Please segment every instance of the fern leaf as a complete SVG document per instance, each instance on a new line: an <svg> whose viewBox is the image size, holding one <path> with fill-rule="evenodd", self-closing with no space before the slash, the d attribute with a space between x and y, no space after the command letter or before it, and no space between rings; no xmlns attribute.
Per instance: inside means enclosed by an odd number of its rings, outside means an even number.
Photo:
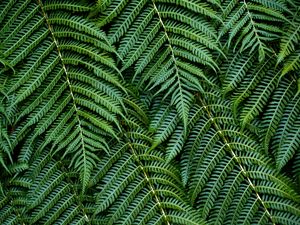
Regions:
<svg viewBox="0 0 300 225"><path fill-rule="evenodd" d="M292 71L299 70L300 66L300 50L297 49L294 53L293 53L287 58L282 71L282 76L283 76L289 72Z"/></svg>
<svg viewBox="0 0 300 225"><path fill-rule="evenodd" d="M294 84L294 82L287 83L289 82L287 81L281 81L279 86L275 91L271 102L269 103L268 108L265 113L263 120L263 126L265 134L264 141L264 147L266 152L268 152L269 147L269 143L272 137L275 133L277 127L278 127L280 120L282 117L284 112L284 108L287 104L288 100L292 97L292 88Z"/></svg>
<svg viewBox="0 0 300 225"><path fill-rule="evenodd" d="M19 115L15 121L16 127L13 136L12 146L15 146L27 137L26 145L21 149L20 161L28 161L35 151L40 151L49 144L55 154L65 148L64 154L74 154L70 164L79 171L83 193L89 181L91 171L99 159L95 152L108 151L107 144L102 138L107 135L116 138L113 126L120 127L116 115L122 115L122 95L125 90L121 83L122 77L111 55L115 50L108 42L104 32L98 30L94 23L89 22L81 16L73 16L72 11L85 12L91 10L90 6L83 2L78 4L74 1L50 1L44 4L40 0L38 3L25 1L27 6L24 12L20 11L24 4L20 1L15 17L9 17L0 28L3 42L2 48L4 59L17 69L15 75L9 78L8 87L10 95L15 95L15 100L11 107L18 107ZM35 150L37 141L46 137L39 150ZM62 25L68 33L60 35ZM7 7L11 7L8 3Z"/></svg>
<svg viewBox="0 0 300 225"><path fill-rule="evenodd" d="M182 191L180 184L179 171L173 166L165 163L162 152L156 149L150 153L148 150L153 140L148 138L146 139L142 138L146 132L139 128L139 130L130 131L136 133L135 138L131 137L130 132L125 132L124 142L123 140L113 148L111 154L106 156L105 160L100 163L92 176L91 188L96 187L99 180L104 180L105 182L100 191L96 196L96 210L94 215L97 220L107 224L121 223L124 224L132 224L147 223L154 224L158 222L163 222L167 224L177 223L180 224L202 224L202 221L193 209L190 208L185 201L185 197ZM101 215L107 215L102 220Z"/></svg>
<svg viewBox="0 0 300 225"><path fill-rule="evenodd" d="M281 41L280 46L280 51L278 55L278 63L282 62L284 59L285 58L293 52L295 51L295 47L296 47L300 39L300 27L298 22L296 21L294 21L292 25L291 23L287 30L284 34Z"/></svg>
<svg viewBox="0 0 300 225"><path fill-rule="evenodd" d="M189 161L184 161L184 166L191 167L187 185L189 188L191 202L199 211L204 219L208 220L209 224L225 224L254 223L254 221L269 221L272 223L281 223L296 224L299 220L299 197L295 198L297 194L293 189L293 183L288 179L279 175L268 158L263 155L259 144L250 133L240 131L238 126L233 126L234 122L229 122L228 126L216 119L215 115L210 112L210 119L204 115L199 118L199 125L202 118L208 125L205 132L201 132L198 137L199 132L195 130L196 137L192 136L188 137L192 140L198 139L198 146ZM229 118L233 116L229 113L222 112L221 114ZM184 153L190 154L188 150Z"/></svg>
<svg viewBox="0 0 300 225"><path fill-rule="evenodd" d="M187 128L187 120L189 112L193 99L192 91L202 91L202 86L198 79L210 82L212 80L199 69L192 64L196 63L208 66L216 70L217 66L212 57L210 50L221 52L218 44L215 39L216 33L213 27L208 27L200 25L199 21L207 23L205 17L195 20L190 20L198 13L215 19L219 19L214 12L208 5L196 2L174 1L159 1L146 3L146 1L134 1L125 6L121 3L114 5L116 9L109 8L104 14L112 12L114 16L119 15L109 32L112 41L120 43L118 51L123 60L122 65L122 71L129 70L132 65L135 69L134 80L139 77L139 86L152 84L151 90L157 90L156 94L168 90L166 96L171 95L170 104L175 106L186 130ZM125 11L120 11L121 4ZM107 20L111 20L109 15Z"/></svg>
<svg viewBox="0 0 300 225"><path fill-rule="evenodd" d="M251 52L258 51L258 58L260 62L263 62L268 52L272 52L272 49L268 46L268 42L279 39L282 32L282 30L276 26L270 25L269 22L275 21L283 24L288 21L288 20L281 11L288 12L289 11L286 5L280 1L273 1L272 4L267 1L243 1L240 3L236 1L225 1L222 6L223 8L223 25L220 26L219 39L229 32L229 38L227 42L227 47L234 47L234 49L238 48L238 52L242 52L248 50ZM231 43L235 41L235 45Z"/></svg>

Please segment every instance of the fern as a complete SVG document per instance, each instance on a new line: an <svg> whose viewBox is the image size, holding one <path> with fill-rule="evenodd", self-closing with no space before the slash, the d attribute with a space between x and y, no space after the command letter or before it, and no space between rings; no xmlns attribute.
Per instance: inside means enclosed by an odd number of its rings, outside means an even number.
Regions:
<svg viewBox="0 0 300 225"><path fill-rule="evenodd" d="M89 215L85 214L85 209L82 200L76 192L75 185L71 183L72 173L62 172L66 170L63 166L61 162L52 159L50 154L44 154L35 158L26 172L21 174L10 181L11 194L6 197L7 201L15 195L17 198L12 203L0 208L3 214L1 218L5 219L5 213L11 212L10 219L0 222L4 224L10 222L15 225L14 222L30 224L52 224L56 223L67 224L73 223L84 224L89 221ZM17 197L21 193L24 195Z"/></svg>
<svg viewBox="0 0 300 225"><path fill-rule="evenodd" d="M282 31L279 26L276 26L271 23L289 23L288 19L284 16L283 12L290 13L284 1L247 1L245 0L240 2L233 0L229 0L223 2L222 10L223 25L220 25L219 38L224 37L224 35L228 33L228 41L226 41L227 47L232 46L233 50L237 48L239 52L248 50L252 53L254 51L258 51L258 55L259 61L264 61L267 53L272 52L272 48L269 46L269 42L279 39L280 35Z"/></svg>
<svg viewBox="0 0 300 225"><path fill-rule="evenodd" d="M300 161L299 46L299 2L294 0L223 0L101 0L95 1L79 0L2 0L0 6L0 224L142 224L146 225L161 224L174 225L227 224L300 225L299 165Z"/></svg>
<svg viewBox="0 0 300 225"><path fill-rule="evenodd" d="M255 62L246 60L244 64L232 64L240 58L243 59L244 55L238 55L229 59L228 66L225 66L227 71L233 72L233 75L226 74L224 70L224 85L227 89L228 86L226 82L227 79L232 83L237 80L232 88L237 88L236 92L232 94L233 104L232 104L235 117L240 119L243 128L254 122L255 118L262 116L261 121L258 126L260 130L261 141L264 147L266 153L272 151L278 168L282 169L292 158L299 147L298 139L297 122L299 113L297 109L298 101L297 81L295 76L284 78L282 76L281 70L275 69L276 65L275 57L271 55L265 63L260 63L256 62L257 66L247 70L249 75L238 79L241 73L235 71L241 71L251 66ZM231 70L226 68L233 67ZM236 69L233 69L235 65ZM268 72L274 70L274 72Z"/></svg>
<svg viewBox="0 0 300 225"><path fill-rule="evenodd" d="M195 121L187 145L189 150L183 154L182 164L185 172L183 179L186 181L189 188L190 198L193 205L198 208L203 218L207 220L210 224L235 224L244 223L255 224L259 223L264 224L274 223L291 224L295 224L299 223L299 208L296 193L293 189L292 182L278 174L269 159L264 157L262 150L251 133L241 131L238 126L234 124L234 120L230 110L223 107L223 109L219 116L211 113L209 105L203 105L199 109L204 115L198 116L199 119ZM204 131L198 132L201 127ZM203 123L207 124L204 129ZM208 116L205 116L205 110ZM289 206L285 207L287 203ZM198 111L195 112L199 115Z"/></svg>
<svg viewBox="0 0 300 225"><path fill-rule="evenodd" d="M295 151L299 149L299 145L297 136L299 132L297 132L298 127L299 105L298 100L299 102L299 97L297 94L290 103L286 105L286 109L284 112L278 128L274 136L274 149L276 149L277 164L279 168L281 168L286 165L289 159L291 159Z"/></svg>
<svg viewBox="0 0 300 225"><path fill-rule="evenodd" d="M198 64L208 66L216 70L217 66L209 50L221 51L216 41L216 32L212 26L211 28L205 17L201 18L195 17L196 13L216 19L219 19L208 5L196 2L178 1L134 1L130 3L124 9L125 1L118 1L101 14L106 15L105 20L97 19L101 21L100 26L104 25L118 15L118 17L109 32L109 39L114 43L118 41L119 45L118 52L122 60L122 71L134 67L134 71L133 81L139 79L140 86L145 84L147 88L152 89L159 93L167 91L165 96L170 96L170 103L175 106L180 117L184 124L185 130L187 129L187 120L189 111L193 98L191 91L201 91L202 89L199 79L203 80L211 84L210 78L205 75L202 70L191 64Z"/></svg>
<svg viewBox="0 0 300 225"><path fill-rule="evenodd" d="M180 185L179 172L176 168L164 163L163 155L158 151L149 154L145 154L147 149L147 140L139 140L135 138L135 142L130 141L126 143L121 143L113 150L112 155L100 164L96 171L96 176L92 178L94 184L99 180L105 181L98 194L96 194L96 204L95 219L100 224L131 224L148 223L153 224L157 223L176 224L202 224L202 220L199 217L196 212L191 209L186 202L184 193ZM142 136L147 134L140 134L140 133L135 135ZM132 136L135 131L131 131Z"/></svg>
<svg viewBox="0 0 300 225"><path fill-rule="evenodd" d="M291 8L295 11L291 18L293 21L293 23L288 25L285 31L285 33L282 37L280 45L280 51L278 55L278 63L282 62L285 59L284 65L282 73L284 75L291 71L299 69L299 42L300 38L299 23L299 13L297 7L296 8L295 6Z"/></svg>
<svg viewBox="0 0 300 225"><path fill-rule="evenodd" d="M21 9L24 5L18 4L7 10L7 22L1 24L2 31L1 36L4 59L10 63L16 70L15 75L9 78L8 93L14 95L15 100L10 107L18 107L18 115L13 122L16 126L11 145L15 146L26 138L25 142L18 159L27 162L30 158L34 148L43 149L46 145L51 145L52 152L57 153L64 149L63 155L73 154L71 164L79 171L84 190L88 182L91 171L93 167L99 159L95 151L109 151L104 136L117 137L111 125L119 126L116 115L122 115L121 97L124 90L120 81L120 72L115 66L113 59L108 51L113 52L114 50L107 41L105 34L97 29L95 25L78 16L71 15L70 10L79 12L89 10L88 5L78 5L73 2L48 2L44 5L41 1L37 3L33 2L28 3L25 12L18 12L18 17L9 18L10 13ZM41 138L45 140L37 147L35 143Z"/></svg>
<svg viewBox="0 0 300 225"><path fill-rule="evenodd" d="M265 113L263 119L263 124L262 128L264 129L264 132L266 132L264 140L264 146L266 151L268 151L271 138L274 136L276 129L277 129L281 119L282 119L284 113L284 109L293 95L294 82L290 82L287 80L283 80L275 91L271 101L268 106L268 108Z"/></svg>

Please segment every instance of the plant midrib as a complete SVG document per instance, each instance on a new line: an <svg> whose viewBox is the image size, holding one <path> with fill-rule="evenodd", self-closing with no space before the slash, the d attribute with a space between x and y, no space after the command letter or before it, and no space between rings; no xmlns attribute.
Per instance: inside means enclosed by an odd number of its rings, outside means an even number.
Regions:
<svg viewBox="0 0 300 225"><path fill-rule="evenodd" d="M272 216L269 211L264 202L257 191L256 190L255 186L248 176L246 171L242 164L240 163L238 158L237 156L231 147L230 148L229 142L223 134L221 129L214 119L213 115L212 114L209 110L204 100L199 95L199 99L207 114L209 118L212 122L218 134L222 139L230 153L234 159L237 163L246 179L250 186L253 190L254 191L257 198L261 203L265 211L274 225L276 225ZM176 74L178 77L178 69L176 65L176 59L174 53L173 47L172 47L170 39L165 26L163 22L159 12L156 6L154 1L152 0L153 5L156 12L158 14L159 20L164 30L166 36L169 43L168 45L171 50L172 58L174 61L175 66L176 70Z"/></svg>

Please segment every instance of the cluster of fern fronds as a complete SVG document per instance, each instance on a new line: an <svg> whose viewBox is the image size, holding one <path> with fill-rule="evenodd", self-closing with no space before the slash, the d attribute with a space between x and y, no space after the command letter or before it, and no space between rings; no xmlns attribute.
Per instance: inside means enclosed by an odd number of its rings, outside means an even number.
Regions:
<svg viewBox="0 0 300 225"><path fill-rule="evenodd" d="M0 0L0 224L33 224L174 225L219 225L223 224L300 225L300 2L296 0L36 0Z"/></svg>

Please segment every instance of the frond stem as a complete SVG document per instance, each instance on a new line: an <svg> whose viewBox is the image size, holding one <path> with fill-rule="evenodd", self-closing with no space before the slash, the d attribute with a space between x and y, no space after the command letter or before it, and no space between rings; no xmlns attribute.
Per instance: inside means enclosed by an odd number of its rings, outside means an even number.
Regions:
<svg viewBox="0 0 300 225"><path fill-rule="evenodd" d="M255 26L255 21L254 23L253 18L249 11L248 4L247 6L246 0L244 0L243 3L247 11L247 13L250 19L251 25L252 23L253 28L256 38L258 41L260 46L262 46L262 43L259 37L257 30Z"/></svg>
<svg viewBox="0 0 300 225"><path fill-rule="evenodd" d="M199 98L201 102L209 117L212 121L219 134L225 143L230 152L235 160L239 165L240 168L242 172L245 176L248 182L251 187L255 192L257 198L261 203L264 207L265 211L271 220L273 224L274 225L276 225L273 219L264 202L256 190L255 186L247 175L246 171L239 161L238 158L228 143L229 143L225 136L223 135L221 130L217 123L214 120L211 114L203 100ZM178 77L178 68L176 64L176 60L173 47L172 47L169 35L168 36L167 30L163 22L159 12L156 6L154 1L152 0L153 5L156 12L158 14L159 20L164 30L165 34L166 37L169 43L169 47L171 51L172 58L175 64L176 74ZM249 11L246 3L245 0L244 1L244 3L252 25L253 25L255 34L261 45L257 31L254 25L256 25L255 24Z"/></svg>
<svg viewBox="0 0 300 225"><path fill-rule="evenodd" d="M154 197L155 201L158 205L163 216L167 225L171 225L169 221L168 222L168 218L164 209L158 195L157 195L154 187L142 163L139 159L135 151L130 142L128 142L129 148L130 146L131 151L135 158L139 166L140 167L145 178L147 183L148 183L150 190Z"/></svg>
<svg viewBox="0 0 300 225"><path fill-rule="evenodd" d="M70 81L69 78L68 72L65 63L64 65L64 60L59 47L59 44L54 34L54 32L49 20L48 16L45 11L44 8L43 4L41 0L37 0L39 5L40 6L43 17L45 18L46 24L51 34L52 38L57 50L58 54L59 57L62 64L62 67L66 76L66 80L69 87L70 93L73 103L76 114L77 122L78 120L78 125L80 136L83 152L85 152L85 146L84 141L82 124L78 114L78 108L76 104L75 98L72 90L72 86ZM84 209L82 209L85 218L89 221L89 219ZM85 153L84 156L85 158Z"/></svg>
<svg viewBox="0 0 300 225"><path fill-rule="evenodd" d="M229 144L230 143L224 135L221 128L219 126L216 122L212 114L209 110L206 103L205 102L199 95L198 98L200 101L209 118L212 122L218 134L222 139L230 153L234 159L238 164L238 165L246 179L248 183L252 189L254 191L257 198L262 205L266 213L270 219L273 225L276 225L273 218L268 209L266 206L265 202L262 199L257 191L255 186L248 176L246 171L242 164L241 164L239 159Z"/></svg>
<svg viewBox="0 0 300 225"><path fill-rule="evenodd" d="M38 2L41 8L42 13L46 21L46 23L50 32L51 32L52 38L55 44L57 49L58 55L61 61L63 70L66 75L66 80L70 90L70 94L73 101L73 103L76 113L76 117L78 121L78 126L80 130L81 141L83 148L84 150L85 148L84 142L83 140L83 136L82 125L78 115L78 108L75 102L75 98L72 90L72 86L70 81L69 78L68 72L66 66L65 66L63 57L61 53L57 39L55 38L53 29L50 24L49 21L48 17L44 10L41 0L38 0Z"/></svg>
<svg viewBox="0 0 300 225"><path fill-rule="evenodd" d="M169 49L170 47L171 52L171 56L175 64L176 73L178 73L178 68L176 62L176 60L173 47L172 47L170 38L167 32L166 26L165 26L163 21L162 20L160 13L158 10L157 6L156 6L154 1L152 0L153 6L155 10L155 11L157 14L160 22L164 30L164 32L169 44L168 45Z"/></svg>
<svg viewBox="0 0 300 225"><path fill-rule="evenodd" d="M177 81L179 88L180 92L182 92L182 86L180 81L181 79L179 75L179 70L177 65L177 61L175 57L174 48L172 47L170 38L168 34L167 29L163 22L159 11L156 5L154 0L152 0L153 5L154 9L158 16L160 23L162 26L164 30L165 35L168 41L168 47L170 48L171 52L171 57L174 63L175 70L175 74L178 82ZM185 132L187 127L185 125ZM182 95L183 94L179 95L182 96Z"/></svg>

